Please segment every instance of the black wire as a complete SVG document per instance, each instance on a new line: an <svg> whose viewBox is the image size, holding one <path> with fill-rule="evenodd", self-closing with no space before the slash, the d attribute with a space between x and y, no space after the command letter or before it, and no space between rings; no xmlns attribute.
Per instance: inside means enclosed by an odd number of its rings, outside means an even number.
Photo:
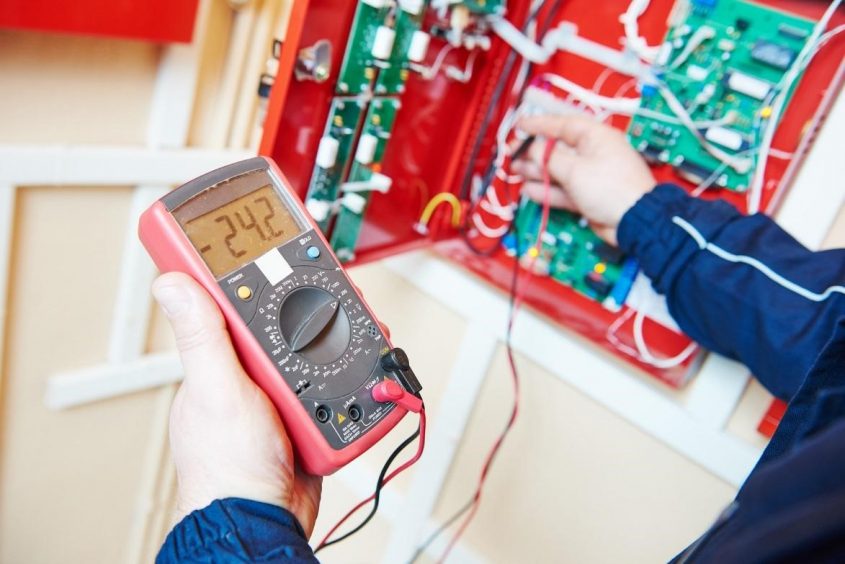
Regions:
<svg viewBox="0 0 845 564"><path fill-rule="evenodd" d="M419 426L416 431L402 442L390 455L382 468L377 481L374 494L374 501L372 509L365 519L358 525L348 532L335 539L325 542L314 551L315 554L326 547L336 544L346 539L360 531L375 515L379 507L380 495L382 489L384 485L384 479L391 465L398 455L420 435L421 428Z"/></svg>
<svg viewBox="0 0 845 564"><path fill-rule="evenodd" d="M461 187L460 196L461 200L470 200L469 188L472 178L472 164L478 156L479 151L491 121L493 112L497 106L507 80L501 80L497 84L478 134L469 161L470 165L465 174ZM486 249L477 248L469 236L469 226L464 226L460 232L460 236L469 249L476 255L485 256L491 256L499 248L499 242ZM563 0L554 0L550 6L542 23L538 28L538 37L542 37L549 29L561 5ZM483 197L492 182L495 171L495 157L491 162L482 181L482 190L478 197L479 202ZM547 2L544 1L530 14L523 27L521 32L526 33L531 23L537 18ZM517 56L516 51L510 51L501 76L505 77L509 76ZM471 217L474 210L474 204L467 214L467 218ZM528 73L532 70L535 64L529 64Z"/></svg>
<svg viewBox="0 0 845 564"><path fill-rule="evenodd" d="M436 538L446 530L472 507L475 501L474 496L462 507L450 517L437 529L420 545L417 548L415 552L409 561L409 564L413 564L417 560Z"/></svg>
<svg viewBox="0 0 845 564"><path fill-rule="evenodd" d="M515 256L513 264L511 285L509 295L509 310L505 341L507 354L515 377L519 379L513 355L512 340L512 327L514 319L520 268L521 246L519 229L515 216L510 229L516 236ZM422 543L418 546L408 564L413 564L435 540L471 508L475 502L475 496L473 496L451 516ZM479 147L491 119L492 109L498 100L505 81L500 81L493 97L472 153L471 163L476 157ZM549 28L563 0L554 0L550 7L544 20L539 29L538 37L544 35ZM530 15L522 31L526 31L528 26L537 16L546 3L544 2ZM478 254L490 254L492 251L482 251L475 248L464 231L463 237L469 248ZM512 50L506 63L507 70L503 72L503 76L508 76L512 65L511 59L516 57ZM525 141L516 151L520 153L525 152L533 139ZM465 176L461 194L463 195L471 178L471 166L468 171L469 179ZM485 192L489 185L489 181L484 184ZM499 246L495 245L493 251Z"/></svg>
<svg viewBox="0 0 845 564"><path fill-rule="evenodd" d="M512 228L517 240L512 272L511 286L509 292L509 311L505 342L506 350L515 378L519 379L513 354L512 341L512 329L516 308L516 299L518 287L520 268L520 260L522 253L519 228L518 224L514 222ZM408 564L413 564L435 540L471 508L477 500L474 494L470 499L453 514L438 528L430 534L426 540L418 546Z"/></svg>
<svg viewBox="0 0 845 564"><path fill-rule="evenodd" d="M469 165L462 181L459 197L463 200L468 200L470 195L469 190L472 178L473 169L472 165L477 158L487 130L493 118L493 114L497 108L499 100L508 82L506 79L511 73L518 56L516 51L511 50L505 62L500 76L504 78L498 82L491 98L472 149L469 160ZM530 25L537 17L540 11L546 2L542 2L528 17L522 29L522 33L526 33ZM548 23L549 19L548 17L544 23Z"/></svg>

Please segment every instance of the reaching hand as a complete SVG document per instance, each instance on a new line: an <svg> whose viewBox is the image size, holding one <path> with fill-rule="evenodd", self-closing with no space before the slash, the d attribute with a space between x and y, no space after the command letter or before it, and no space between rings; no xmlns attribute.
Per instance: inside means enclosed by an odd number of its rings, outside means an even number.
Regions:
<svg viewBox="0 0 845 564"><path fill-rule="evenodd" d="M623 214L655 186L655 180L646 164L619 130L580 116L551 117L537 116L522 119L517 127L526 133L560 141L553 150L549 162L549 172L555 184L551 197L551 205L575 211L585 216L598 235L611 244L616 245L616 231ZM527 158L514 164L514 171L526 176L525 193L531 198L539 201L543 200L542 165L545 142L535 142L529 151Z"/></svg>
<svg viewBox="0 0 845 564"><path fill-rule="evenodd" d="M166 314L174 331L185 374L171 410L170 421L170 442L178 479L177 507L180 519L192 511L203 508L216 499L236 497L269 503L283 507L295 515L309 537L312 531L320 502L321 478L302 474L295 465L291 446L278 413L268 397L249 378L238 361L219 309L205 291L188 275L170 272L158 278L153 285L153 293Z"/></svg>

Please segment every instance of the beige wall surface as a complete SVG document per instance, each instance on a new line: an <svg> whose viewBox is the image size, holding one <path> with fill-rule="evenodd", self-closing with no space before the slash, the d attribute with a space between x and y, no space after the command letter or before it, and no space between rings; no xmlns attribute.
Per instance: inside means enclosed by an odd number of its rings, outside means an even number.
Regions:
<svg viewBox="0 0 845 564"><path fill-rule="evenodd" d="M489 480L482 510L466 535L473 548L493 562L665 562L700 534L733 496L735 490L564 384L545 371L517 356L516 360L522 383L522 403L520 417ZM465 501L474 486L479 465L507 416L511 392L510 371L502 349L494 362L457 459L436 514L445 519Z"/></svg>
<svg viewBox="0 0 845 564"><path fill-rule="evenodd" d="M46 377L70 367L82 367L102 361L107 342L121 243L107 234L123 232L128 192L124 189L27 188L20 200L10 293L9 354L3 371L2 460L0 475L0 561L5 563L46 562L120 562L131 529L144 453L143 447L150 439L150 398L152 391L63 412L50 412L43 405Z"/></svg>
<svg viewBox="0 0 845 564"><path fill-rule="evenodd" d="M108 40L84 37L41 34L0 29L0 142L17 144L35 142L60 143L140 143L144 139L147 123L147 110L160 51L159 47L141 42Z"/></svg>
<svg viewBox="0 0 845 564"><path fill-rule="evenodd" d="M150 561L167 530L172 499L172 466L154 456L164 441L164 425L171 388L137 393L60 412L48 411L43 402L46 379L57 372L94 365L105 360L130 194L128 187L30 187L20 192L15 220L5 360L0 375L0 564L99 563ZM667 559L700 533L734 493L731 487L519 356L523 395L520 419L493 469L478 518L465 536L468 546L492 562L653 562ZM140 43L0 31L0 142L142 143L160 49ZM467 323L384 267L371 264L351 273L400 345L407 349L425 386L429 412L436 417L445 384ZM500 350L490 371L435 514L443 519L468 498L477 477L483 455L506 419L511 392L506 363ZM324 553L326 563L378 562L390 530L390 520L380 516L354 540ZM359 496L336 478L328 478L316 536L322 534ZM354 464L373 480L386 455L415 425L410 417L391 436ZM745 401L751 415L732 424L754 441L753 426L767 404L758 386ZM170 350L169 332L157 315L150 339L150 350ZM389 488L404 492L413 472Z"/></svg>

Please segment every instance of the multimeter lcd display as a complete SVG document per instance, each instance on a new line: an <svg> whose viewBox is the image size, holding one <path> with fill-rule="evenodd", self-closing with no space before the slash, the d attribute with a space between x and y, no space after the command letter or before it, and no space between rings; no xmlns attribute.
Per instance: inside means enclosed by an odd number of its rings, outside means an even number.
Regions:
<svg viewBox="0 0 845 564"><path fill-rule="evenodd" d="M266 185L186 222L183 226L184 231L204 260L215 277L221 277L302 233L303 229L281 200L272 185Z"/></svg>

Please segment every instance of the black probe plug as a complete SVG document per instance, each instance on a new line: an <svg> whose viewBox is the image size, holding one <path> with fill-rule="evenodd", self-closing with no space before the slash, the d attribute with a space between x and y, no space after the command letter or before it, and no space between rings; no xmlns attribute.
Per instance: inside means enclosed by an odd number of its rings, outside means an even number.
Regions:
<svg viewBox="0 0 845 564"><path fill-rule="evenodd" d="M536 135L530 135L521 142L519 146L515 149L511 155L511 161L516 160L522 156L536 139Z"/></svg>
<svg viewBox="0 0 845 564"><path fill-rule="evenodd" d="M380 363L382 368L396 377L396 378L402 386L407 391L415 396L420 397L419 393L422 389L422 387L410 366L410 362L406 353L400 348L394 348L382 356Z"/></svg>

